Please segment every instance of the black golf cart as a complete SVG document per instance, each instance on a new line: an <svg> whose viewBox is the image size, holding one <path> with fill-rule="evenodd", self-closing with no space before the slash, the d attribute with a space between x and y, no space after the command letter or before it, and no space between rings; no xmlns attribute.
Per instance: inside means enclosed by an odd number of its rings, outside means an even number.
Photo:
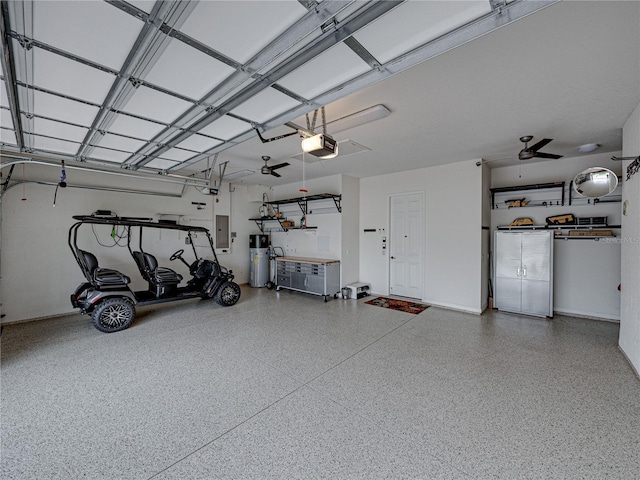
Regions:
<svg viewBox="0 0 640 480"><path fill-rule="evenodd" d="M80 308L82 313L91 315L94 326L102 332L111 333L127 328L135 318L135 305L148 305L194 298L213 298L222 306L233 306L240 297L241 289L233 280L233 272L219 265L211 235L207 228L116 217L74 216L77 221L69 230L68 244L87 281L78 286L71 296L71 303L74 308ZM85 224L94 229L96 225L106 225L121 232L121 241L126 237L128 249L142 278L148 283L148 290L132 291L129 287L130 277L116 270L100 267L94 254L78 247L78 232ZM184 286L179 286L184 276L169 268L159 266L156 257L143 249L143 232L149 229L159 229L185 232L186 243L192 246L195 259L190 265L183 257L184 249L177 250L168 260L179 260L187 266L191 277ZM207 238L213 260L205 259L198 255L196 248L196 238ZM137 250L132 249L132 238L136 233L138 240Z"/></svg>

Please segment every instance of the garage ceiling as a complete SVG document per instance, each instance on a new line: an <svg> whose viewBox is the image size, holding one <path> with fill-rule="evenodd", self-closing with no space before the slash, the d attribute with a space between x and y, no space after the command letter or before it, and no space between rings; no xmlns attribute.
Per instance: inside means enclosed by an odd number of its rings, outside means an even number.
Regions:
<svg viewBox="0 0 640 480"><path fill-rule="evenodd" d="M622 123L640 101L639 68L638 2L568 2L515 0L425 1L128 1L2 1L2 71L0 139L4 155L16 154L106 165L141 172L206 176L207 168L226 163L226 175L241 171L249 174L232 181L273 185L297 180L306 161L308 178L341 173L362 177L474 158L509 163L521 147L517 138L526 134L557 139L544 150L567 155L580 143L598 142L611 151L620 149ZM304 115L326 105L327 132L333 135L331 121L382 103L392 112L387 118L334 134L342 149L338 158L319 162L317 157L301 156L299 135L268 143L260 143L255 129L270 137L312 127L321 132L321 121L308 125ZM263 155L290 163L279 178L259 174Z"/></svg>

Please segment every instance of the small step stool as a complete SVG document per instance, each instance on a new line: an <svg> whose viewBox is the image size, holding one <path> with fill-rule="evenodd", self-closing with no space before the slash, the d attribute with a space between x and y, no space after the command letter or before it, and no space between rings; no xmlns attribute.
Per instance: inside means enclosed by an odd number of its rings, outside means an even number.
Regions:
<svg viewBox="0 0 640 480"><path fill-rule="evenodd" d="M370 285L366 283L356 283L345 286L345 289L348 289L348 296L345 298L355 299L359 299L370 295Z"/></svg>

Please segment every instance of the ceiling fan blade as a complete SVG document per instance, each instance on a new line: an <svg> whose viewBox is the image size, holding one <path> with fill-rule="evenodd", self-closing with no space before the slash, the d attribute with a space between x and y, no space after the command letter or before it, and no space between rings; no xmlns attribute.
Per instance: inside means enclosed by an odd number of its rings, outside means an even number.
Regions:
<svg viewBox="0 0 640 480"><path fill-rule="evenodd" d="M552 154L540 152L536 152L534 156L539 158L558 159L563 157L562 155Z"/></svg>
<svg viewBox="0 0 640 480"><path fill-rule="evenodd" d="M272 175L276 177L281 177L281 175L276 172L272 170L271 172L271 176Z"/></svg>
<svg viewBox="0 0 640 480"><path fill-rule="evenodd" d="M542 139L542 140L531 146L526 149L535 152L539 150L545 146L553 140L554 139Z"/></svg>
<svg viewBox="0 0 640 480"><path fill-rule="evenodd" d="M285 162L280 164L268 167L272 170L272 171L276 169L282 168L289 165L289 163Z"/></svg>

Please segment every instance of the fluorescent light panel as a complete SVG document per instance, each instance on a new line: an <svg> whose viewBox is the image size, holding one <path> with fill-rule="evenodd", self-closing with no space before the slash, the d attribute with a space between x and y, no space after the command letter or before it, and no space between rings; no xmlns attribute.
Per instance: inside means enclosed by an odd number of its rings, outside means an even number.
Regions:
<svg viewBox="0 0 640 480"><path fill-rule="evenodd" d="M250 175L254 174L256 172L249 170L245 169L227 174L225 174L223 180L231 180L236 179Z"/></svg>
<svg viewBox="0 0 640 480"><path fill-rule="evenodd" d="M379 104L327 123L327 131L331 134L340 132L389 116L391 112L383 104Z"/></svg>

